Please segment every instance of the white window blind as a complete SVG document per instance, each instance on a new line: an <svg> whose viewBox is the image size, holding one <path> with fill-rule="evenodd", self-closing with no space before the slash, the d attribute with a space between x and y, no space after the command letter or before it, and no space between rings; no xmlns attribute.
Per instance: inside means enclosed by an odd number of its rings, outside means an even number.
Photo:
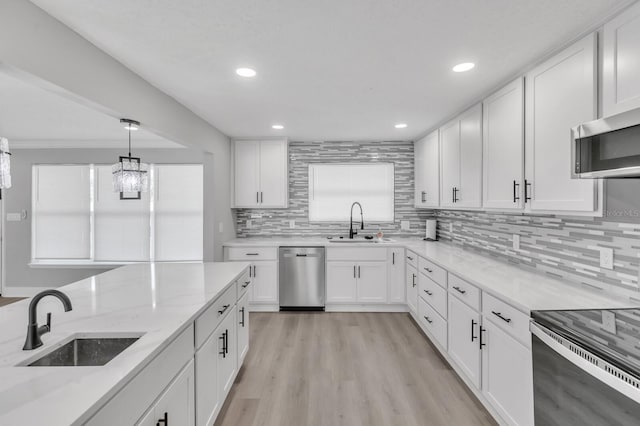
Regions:
<svg viewBox="0 0 640 426"><path fill-rule="evenodd" d="M394 163L355 164L310 164L309 169L309 220L317 222L327 221L336 222L344 222L349 221L351 204L358 201L363 208L365 222L392 222L394 218ZM357 217L359 221L359 211L356 207Z"/></svg>

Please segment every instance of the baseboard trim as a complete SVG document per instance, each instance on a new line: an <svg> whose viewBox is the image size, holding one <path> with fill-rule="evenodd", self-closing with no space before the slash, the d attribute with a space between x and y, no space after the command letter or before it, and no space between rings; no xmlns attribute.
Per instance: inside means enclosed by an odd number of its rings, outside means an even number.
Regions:
<svg viewBox="0 0 640 426"><path fill-rule="evenodd" d="M2 297L32 297L40 292L52 288L50 287L25 287L9 286L5 286L2 290Z"/></svg>
<svg viewBox="0 0 640 426"><path fill-rule="evenodd" d="M325 308L325 312L407 312L407 308L406 305L389 305L385 304L373 305L358 305L344 304L346 305L338 304L327 304Z"/></svg>

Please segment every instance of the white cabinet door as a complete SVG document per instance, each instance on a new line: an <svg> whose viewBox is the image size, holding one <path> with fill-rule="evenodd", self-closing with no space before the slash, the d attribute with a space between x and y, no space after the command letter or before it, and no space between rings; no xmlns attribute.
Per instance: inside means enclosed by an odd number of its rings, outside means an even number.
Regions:
<svg viewBox="0 0 640 426"><path fill-rule="evenodd" d="M214 333L219 342L219 351L217 364L218 374L218 395L223 402L233 384L235 378L237 366L237 344L236 309L232 309L227 316L221 323L218 328Z"/></svg>
<svg viewBox="0 0 640 426"><path fill-rule="evenodd" d="M155 182L154 211L155 232L154 239L155 261L201 261L203 257L203 166L198 164L181 165L154 165Z"/></svg>
<svg viewBox="0 0 640 426"><path fill-rule="evenodd" d="M112 181L112 165L96 165L94 175L95 194L94 201L94 216L95 242L94 255L96 261L150 261L150 205L148 192L141 193L141 199L121 200L119 192L114 192Z"/></svg>
<svg viewBox="0 0 640 426"><path fill-rule="evenodd" d="M460 185L456 194L456 207L481 207L482 203L482 105L478 104L463 113L460 117L460 150L459 167Z"/></svg>
<svg viewBox="0 0 640 426"><path fill-rule="evenodd" d="M257 141L234 141L234 207L258 207L260 199L259 197L260 187L260 143Z"/></svg>
<svg viewBox="0 0 640 426"><path fill-rule="evenodd" d="M90 198L90 165L35 165L32 170L33 219L32 224L32 258L37 259L89 259L91 255Z"/></svg>
<svg viewBox="0 0 640 426"><path fill-rule="evenodd" d="M193 359L164 393L158 401L155 408L156 421L165 420L165 422L160 424L172 424L188 426L193 426L195 421L195 403L194 364Z"/></svg>
<svg viewBox="0 0 640 426"><path fill-rule="evenodd" d="M387 303L387 275L386 262L359 262L357 265L357 301L360 303Z"/></svg>
<svg viewBox="0 0 640 426"><path fill-rule="evenodd" d="M260 142L260 208L287 207L288 193L288 165L287 141L278 140L276 141L264 141Z"/></svg>
<svg viewBox="0 0 640 426"><path fill-rule="evenodd" d="M605 24L603 28L603 73L602 78L603 116L606 117L640 107L640 52L640 3L635 5Z"/></svg>
<svg viewBox="0 0 640 426"><path fill-rule="evenodd" d="M508 209L522 209L524 204L523 189L524 167L524 114L523 79L519 78L494 94L486 99L483 103L483 206L487 208Z"/></svg>
<svg viewBox="0 0 640 426"><path fill-rule="evenodd" d="M440 171L441 181L440 204L443 207L452 207L456 206L454 199L454 190L460 189L460 123L457 118L440 129L440 142L441 164Z"/></svg>
<svg viewBox="0 0 640 426"><path fill-rule="evenodd" d="M196 384L196 396L197 400L196 407L197 411L196 416L196 422L198 426L205 426L213 424L213 418L217 413L221 407L223 400L219 393L218 378L218 356L222 349L222 345L221 336L218 328L205 342L195 355L196 376L198 377Z"/></svg>
<svg viewBox="0 0 640 426"><path fill-rule="evenodd" d="M249 310L248 308L249 292L246 292L240 299L237 304L237 345L237 367L240 368L249 350Z"/></svg>
<svg viewBox="0 0 640 426"><path fill-rule="evenodd" d="M449 297L448 318L448 353L467 378L478 388L480 388L481 380L481 355L479 343L480 314L476 312L455 297Z"/></svg>
<svg viewBox="0 0 640 426"><path fill-rule="evenodd" d="M414 266L407 264L406 271L406 291L407 305L410 311L417 314L418 296L418 275L417 270Z"/></svg>
<svg viewBox="0 0 640 426"><path fill-rule="evenodd" d="M529 199L527 206L532 211L567 212L592 212L597 210L597 180L571 179L571 146L570 129L579 124L596 118L596 34L591 34L533 70L526 75L526 171Z"/></svg>
<svg viewBox="0 0 640 426"><path fill-rule="evenodd" d="M498 412L509 424L526 426L533 425L533 384L531 351L488 320L484 320L482 340L487 345L482 348L482 390L484 395Z"/></svg>
<svg viewBox="0 0 640 426"><path fill-rule="evenodd" d="M326 281L326 299L327 303L356 303L357 299L357 266L354 262L330 261L326 265L327 274Z"/></svg>
<svg viewBox="0 0 640 426"><path fill-rule="evenodd" d="M406 304L405 289L405 282L406 278L405 271L405 250L402 248L388 248L387 279L387 303Z"/></svg>
<svg viewBox="0 0 640 426"><path fill-rule="evenodd" d="M252 303L265 304L278 304L278 269L277 262L267 261L262 262L255 262L252 266L253 271L252 276L252 282L250 291Z"/></svg>
<svg viewBox="0 0 640 426"><path fill-rule="evenodd" d="M437 130L414 143L414 156L415 160L414 171L415 175L414 194L415 208L439 207L439 201L440 188L439 175L439 134Z"/></svg>

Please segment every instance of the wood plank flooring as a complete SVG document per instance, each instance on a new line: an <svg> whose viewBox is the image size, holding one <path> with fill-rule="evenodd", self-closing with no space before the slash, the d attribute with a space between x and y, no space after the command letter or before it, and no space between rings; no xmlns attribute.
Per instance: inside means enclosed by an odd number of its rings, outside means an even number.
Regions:
<svg viewBox="0 0 640 426"><path fill-rule="evenodd" d="M215 425L260 426L346 425L350 426L399 425L405 426L416 425L495 425L494 420L431 345L409 316L403 313L250 313L250 351Z"/></svg>
<svg viewBox="0 0 640 426"><path fill-rule="evenodd" d="M23 299L24 298L16 297L0 297L0 307L16 302Z"/></svg>

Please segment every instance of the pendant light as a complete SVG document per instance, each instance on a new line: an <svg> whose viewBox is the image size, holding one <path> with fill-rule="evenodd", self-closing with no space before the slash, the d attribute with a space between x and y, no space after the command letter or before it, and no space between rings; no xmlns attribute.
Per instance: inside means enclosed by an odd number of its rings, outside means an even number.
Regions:
<svg viewBox="0 0 640 426"><path fill-rule="evenodd" d="M10 160L11 153L9 151L9 143L7 138L0 137L0 189L11 188Z"/></svg>
<svg viewBox="0 0 640 426"><path fill-rule="evenodd" d="M128 131L128 143L129 149L128 156L119 156L119 162L112 166L113 182L114 192L120 192L120 199L141 199L141 192L147 192L149 187L148 172L148 165L141 162L139 157L131 157L131 132L137 130L140 124L139 122L129 119L121 119L120 122L123 123Z"/></svg>

